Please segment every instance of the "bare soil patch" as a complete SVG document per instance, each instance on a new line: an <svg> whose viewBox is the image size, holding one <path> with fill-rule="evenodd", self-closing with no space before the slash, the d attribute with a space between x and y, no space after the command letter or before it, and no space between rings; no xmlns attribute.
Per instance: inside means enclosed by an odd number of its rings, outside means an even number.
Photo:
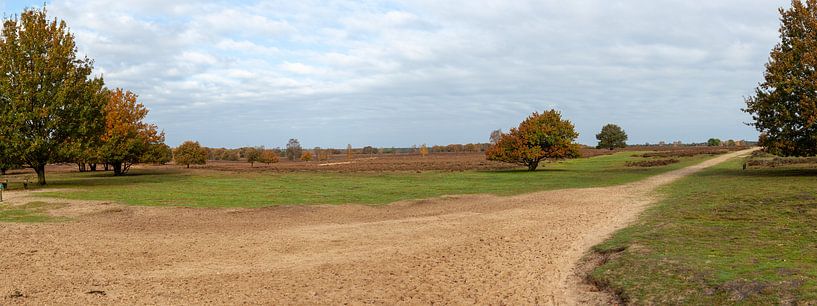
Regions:
<svg viewBox="0 0 817 306"><path fill-rule="evenodd" d="M114 204L88 203L91 213L77 215L72 222L33 224L3 223L0 229L0 304L96 304L101 303L146 304L260 303L271 304L425 304L441 302L453 304L578 304L610 302L601 298L588 299L575 280L575 266L590 247L633 220L653 199L654 188L734 156L740 152L720 156L697 165L622 186L552 191L508 197L482 196L449 196L431 200L401 202L383 206L297 206L256 209L204 209L118 206ZM19 190L14 197L25 197Z"/></svg>

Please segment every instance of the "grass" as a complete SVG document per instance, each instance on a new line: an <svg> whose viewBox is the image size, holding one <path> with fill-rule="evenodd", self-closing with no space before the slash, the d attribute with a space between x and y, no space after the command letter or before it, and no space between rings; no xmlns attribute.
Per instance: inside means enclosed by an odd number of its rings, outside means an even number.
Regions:
<svg viewBox="0 0 817 306"><path fill-rule="evenodd" d="M122 177L112 177L108 174L94 173L51 175L49 188L59 188L64 190L42 193L41 196L85 200L108 200L134 205L208 207L259 207L277 205L323 204L342 204L351 203L375 205L402 200L429 198L455 194L485 194L510 195L545 190L616 185L634 181L653 175L693 164L708 157L702 156L682 159L681 163L651 168L626 167L624 163L642 159L631 156L637 152L624 152L616 154L543 165L541 170L533 172L521 171L476 171L454 172L430 171L423 172L355 173L310 172L292 173L238 173L207 171L179 171L167 172L145 171Z"/></svg>
<svg viewBox="0 0 817 306"><path fill-rule="evenodd" d="M644 215L639 222L617 233L610 239L594 248L597 252L610 255L607 262L594 270L590 276L592 280L617 292L626 302L634 304L701 304L708 305L731 304L817 304L817 179L817 169L790 167L786 168L741 170L742 160L734 159L667 186L662 191L667 197Z"/></svg>
<svg viewBox="0 0 817 306"><path fill-rule="evenodd" d="M18 222L27 223L63 221L65 218L54 217L47 214L48 210L64 207L66 204L58 204L35 201L24 205L14 206L10 206L0 203L0 222Z"/></svg>

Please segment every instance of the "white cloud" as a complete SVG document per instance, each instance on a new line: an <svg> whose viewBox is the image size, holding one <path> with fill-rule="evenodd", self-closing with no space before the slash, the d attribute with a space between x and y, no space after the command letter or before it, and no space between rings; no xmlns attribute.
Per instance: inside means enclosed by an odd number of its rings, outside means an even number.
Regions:
<svg viewBox="0 0 817 306"><path fill-rule="evenodd" d="M408 1L264 1L252 2L148 1L52 0L48 13L66 20L77 38L80 50L96 60L97 72L104 73L109 86L133 89L151 109L151 118L166 130L171 144L193 138L214 146L262 145L281 146L289 137L300 137L306 145L336 146L373 144L382 146L483 141L492 129L510 127L533 111L556 106L577 124L583 142L590 143L598 127L607 122L621 123L636 142L667 140L699 140L711 137L754 137L754 132L740 123L748 118L739 111L743 100L762 75L762 66L777 38L777 7L788 4L783 0L664 1L538 0L505 1L489 0L453 1L420 0ZM314 129L327 124L331 129Z"/></svg>

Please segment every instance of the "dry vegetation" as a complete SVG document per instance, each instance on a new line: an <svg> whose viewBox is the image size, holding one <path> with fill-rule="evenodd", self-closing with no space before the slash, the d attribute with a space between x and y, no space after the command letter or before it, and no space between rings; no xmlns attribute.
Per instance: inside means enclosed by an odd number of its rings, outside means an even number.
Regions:
<svg viewBox="0 0 817 306"><path fill-rule="evenodd" d="M628 162L625 164L629 167L650 167L663 166L671 164L680 162L680 160L672 158L670 159L654 159Z"/></svg>

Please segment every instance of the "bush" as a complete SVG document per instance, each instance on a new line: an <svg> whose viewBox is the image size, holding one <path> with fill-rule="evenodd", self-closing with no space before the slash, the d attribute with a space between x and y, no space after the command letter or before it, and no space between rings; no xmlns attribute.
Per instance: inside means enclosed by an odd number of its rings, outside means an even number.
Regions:
<svg viewBox="0 0 817 306"><path fill-rule="evenodd" d="M190 141L186 141L181 145L175 149L173 153L175 163L181 165L186 165L188 169L191 164L196 165L202 165L206 163L207 152L202 148L198 142Z"/></svg>
<svg viewBox="0 0 817 306"><path fill-rule="evenodd" d="M650 167L663 166L671 164L681 162L677 159L659 159L655 160L630 161L626 162L626 166L631 167Z"/></svg>

